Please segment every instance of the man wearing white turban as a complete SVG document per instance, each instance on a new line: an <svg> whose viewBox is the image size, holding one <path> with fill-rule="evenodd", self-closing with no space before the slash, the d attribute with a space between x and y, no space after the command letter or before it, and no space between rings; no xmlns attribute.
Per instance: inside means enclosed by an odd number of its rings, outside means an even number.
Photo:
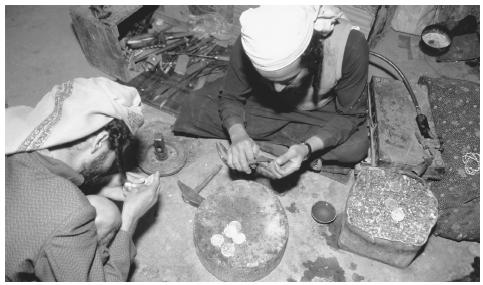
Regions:
<svg viewBox="0 0 483 285"><path fill-rule="evenodd" d="M174 127L175 132L205 137L225 138L227 132L232 143L228 151L228 165L233 169L250 173L250 163L254 162L260 148L254 140L270 142L286 146L288 150L273 161L267 176L274 178L282 178L299 170L303 162L321 158L323 165L349 169L366 157L369 145L368 133L365 123L367 107L368 46L363 34L350 24L338 8L331 6L262 6L244 11L240 17L241 35L233 47L229 66L218 98L211 96L191 96L183 107Z"/></svg>
<svg viewBox="0 0 483 285"><path fill-rule="evenodd" d="M136 89L122 85L105 78L100 77L91 79L78 78L56 86L42 98L35 107L15 106L6 109L5 122L6 145L5 202L5 276L7 281L126 281L135 252L132 237L138 221L157 200L159 188L159 177L155 175L123 192L121 184L113 185L106 196L96 195L87 196L78 188L91 179L107 172L113 162L117 161L118 168L124 172L121 154L131 136L144 122L140 97ZM107 196L124 201L122 213Z"/></svg>

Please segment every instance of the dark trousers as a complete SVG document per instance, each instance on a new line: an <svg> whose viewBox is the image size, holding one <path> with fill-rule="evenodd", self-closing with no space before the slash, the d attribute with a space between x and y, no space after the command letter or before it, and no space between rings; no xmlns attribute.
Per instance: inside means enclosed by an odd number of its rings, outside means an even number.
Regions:
<svg viewBox="0 0 483 285"><path fill-rule="evenodd" d="M174 125L173 130L176 134L181 134L207 138L229 139L227 131L223 128L220 116L218 110L218 97L216 91L212 90L216 92L194 92L187 96L183 105L180 113ZM298 115L295 115L298 120L292 120L291 116L274 116L272 111L263 112L263 106L253 106L257 103L250 103L251 105L247 108L254 107L258 112L246 112L246 131L252 139L259 141L265 141L286 146L288 146L299 143L309 136L306 134L313 133L314 129L319 127L309 123L301 123ZM322 150L319 155L323 161L346 165L351 165L359 162L367 156L369 145L368 130L365 122L344 142L338 146Z"/></svg>

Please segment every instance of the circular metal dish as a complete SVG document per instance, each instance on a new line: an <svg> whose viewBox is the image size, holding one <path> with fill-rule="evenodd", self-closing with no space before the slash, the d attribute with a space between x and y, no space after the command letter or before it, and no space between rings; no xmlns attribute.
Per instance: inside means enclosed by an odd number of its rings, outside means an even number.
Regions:
<svg viewBox="0 0 483 285"><path fill-rule="evenodd" d="M330 223L334 221L336 217L336 211L334 207L329 203L325 201L318 201L312 206L312 210L311 213L314 220L319 223L325 224Z"/></svg>
<svg viewBox="0 0 483 285"><path fill-rule="evenodd" d="M429 55L433 56L437 56L442 54L448 51L450 46L452 42L452 38L449 31L445 26L439 24L435 24L425 27L421 33L420 46L422 51Z"/></svg>

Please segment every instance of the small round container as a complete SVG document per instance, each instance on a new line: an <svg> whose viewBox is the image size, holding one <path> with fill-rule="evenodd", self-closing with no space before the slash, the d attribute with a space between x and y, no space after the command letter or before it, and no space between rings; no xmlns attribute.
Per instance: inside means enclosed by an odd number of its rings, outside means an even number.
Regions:
<svg viewBox="0 0 483 285"><path fill-rule="evenodd" d="M425 53L431 56L438 56L448 51L450 46L452 42L452 38L448 29L444 26L440 24L434 24L428 26L424 28L421 34L420 45L421 50Z"/></svg>
<svg viewBox="0 0 483 285"><path fill-rule="evenodd" d="M334 221L336 217L336 211L334 207L329 203L325 201L317 201L312 207L312 209L311 214L314 220L319 223L326 224L330 223Z"/></svg>

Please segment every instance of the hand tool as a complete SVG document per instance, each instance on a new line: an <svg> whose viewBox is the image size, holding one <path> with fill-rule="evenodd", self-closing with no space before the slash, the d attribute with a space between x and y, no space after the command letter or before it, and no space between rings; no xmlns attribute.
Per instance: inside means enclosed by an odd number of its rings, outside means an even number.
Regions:
<svg viewBox="0 0 483 285"><path fill-rule="evenodd" d="M199 194L204 187L216 176L221 169L222 167L221 165L217 165L207 176L199 185L194 188L194 189L190 187L182 182L178 180L177 183L181 191L183 201L197 207L203 202L204 198Z"/></svg>
<svg viewBox="0 0 483 285"><path fill-rule="evenodd" d="M127 39L126 43L129 47L133 49L146 48L157 45L164 44L166 45L170 40L178 39L192 36L191 33L184 32L182 33L150 33L138 35L131 37Z"/></svg>
<svg viewBox="0 0 483 285"><path fill-rule="evenodd" d="M141 56L139 56L134 58L134 62L136 63L147 58L148 57L152 55L156 55L175 48L179 46L187 43L187 40L184 38L177 40L174 42L165 46L160 49L155 50Z"/></svg>
<svg viewBox="0 0 483 285"><path fill-rule="evenodd" d="M256 167L257 164L263 162L271 162L275 157L263 151L263 153L259 154L255 159L255 163L250 164L250 167ZM222 161L226 164L227 164L227 149L221 142L217 142L216 145L217 150L220 157Z"/></svg>
<svg viewBox="0 0 483 285"><path fill-rule="evenodd" d="M166 53L164 54L171 55L185 55L189 56L202 58L215 60L227 62L231 61L229 56L215 55L217 56L202 55L190 53L171 52Z"/></svg>

